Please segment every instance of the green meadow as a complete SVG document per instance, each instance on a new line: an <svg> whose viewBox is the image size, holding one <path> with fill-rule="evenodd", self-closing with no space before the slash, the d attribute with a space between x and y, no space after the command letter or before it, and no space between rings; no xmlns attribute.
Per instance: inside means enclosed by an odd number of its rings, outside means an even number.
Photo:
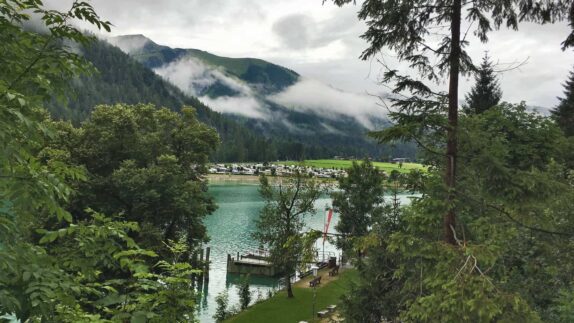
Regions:
<svg viewBox="0 0 574 323"><path fill-rule="evenodd" d="M289 165L298 165L302 164L306 166L314 167L319 168L328 168L345 169L351 167L353 162L352 160L319 159L321 160L307 160L303 162L291 161L277 162L278 164ZM422 164L414 163L404 163L401 165L397 163L396 164L388 162L373 162L373 165L379 169L386 172L390 172L396 170L402 173L407 173L414 169L426 170L426 169Z"/></svg>
<svg viewBox="0 0 574 323"><path fill-rule="evenodd" d="M313 289L305 286L308 280L308 278L302 282L294 285L293 288L294 298L287 298L285 291L280 291L271 298L254 305L225 321L225 322L242 323L266 323L270 322L277 323L290 323L302 321L312 321L313 305ZM351 282L359 280L357 271L352 269L341 272L338 279L322 285L316 289L315 312L326 309L326 307L332 304L339 304L342 295L349 292ZM326 271L322 273L326 275Z"/></svg>

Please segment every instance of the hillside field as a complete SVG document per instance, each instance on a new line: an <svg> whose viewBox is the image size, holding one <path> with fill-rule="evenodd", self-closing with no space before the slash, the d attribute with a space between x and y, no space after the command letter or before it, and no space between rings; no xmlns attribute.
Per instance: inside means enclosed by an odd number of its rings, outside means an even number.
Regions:
<svg viewBox="0 0 574 323"><path fill-rule="evenodd" d="M330 168L345 169L351 167L353 161L351 160L320 159L322 160L307 160L302 163L306 166L320 168ZM388 173L392 171L392 170L396 170L402 173L407 173L411 171L409 170L416 169L424 170L426 169L422 164L414 163L403 163L401 168L399 163L395 164L388 162L373 162L373 165L379 169L384 171ZM302 162L292 161L285 161L283 162L276 162L277 164L290 165L300 165Z"/></svg>

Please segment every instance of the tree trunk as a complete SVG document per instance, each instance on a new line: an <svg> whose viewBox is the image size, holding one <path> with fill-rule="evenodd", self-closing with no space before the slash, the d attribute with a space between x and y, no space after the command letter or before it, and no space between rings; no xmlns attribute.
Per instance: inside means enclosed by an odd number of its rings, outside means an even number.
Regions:
<svg viewBox="0 0 574 323"><path fill-rule="evenodd" d="M458 108L458 88L460 68L460 58L461 54L460 39L462 0L453 0L453 4L451 16L451 42L450 65L448 105L447 149L446 158L446 166L445 183L448 190L447 204L448 210L443 220L444 238L445 242L454 245L456 244L454 232L456 218L455 201L456 178L457 144Z"/></svg>
<svg viewBox="0 0 574 323"><path fill-rule="evenodd" d="M288 298L293 298L294 296L292 290L291 282L290 279L290 275L288 274L287 273L285 277L287 293Z"/></svg>

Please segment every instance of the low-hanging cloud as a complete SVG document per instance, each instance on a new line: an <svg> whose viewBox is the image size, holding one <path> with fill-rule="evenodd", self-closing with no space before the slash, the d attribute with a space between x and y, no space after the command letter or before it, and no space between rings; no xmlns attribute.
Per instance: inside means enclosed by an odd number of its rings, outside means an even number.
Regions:
<svg viewBox="0 0 574 323"><path fill-rule="evenodd" d="M105 37L106 41L115 46L119 48L124 52L128 54L132 54L137 52L141 50L144 46L151 41L143 35L132 35L125 37Z"/></svg>
<svg viewBox="0 0 574 323"><path fill-rule="evenodd" d="M153 70L157 73L157 74L179 88L187 94L198 97L198 99L216 111L223 113L228 113L240 115L251 118L266 119L267 117L266 113L258 99L254 95L253 90L246 84L239 80L229 76L217 68L205 64L200 60L196 58L187 56ZM203 94L205 89L217 82L223 84L237 93L235 96L224 96L212 98Z"/></svg>
<svg viewBox="0 0 574 323"><path fill-rule="evenodd" d="M250 87L238 80L226 75L218 69L207 65L198 59L193 57L188 56L154 69L155 73L177 86L185 92L194 96L198 96L208 87L218 82L220 82L235 91L241 95L248 96L252 95L252 91Z"/></svg>
<svg viewBox="0 0 574 323"><path fill-rule="evenodd" d="M372 129L373 127L372 119L375 118L381 119L385 117L383 109L377 105L378 98L365 94L352 93L339 90L313 79L303 79L282 92L268 97L272 101L278 104L288 107L313 112L327 118L336 118L341 115L349 116L354 118L365 127Z"/></svg>
<svg viewBox="0 0 574 323"><path fill-rule="evenodd" d="M204 96L199 98L204 104L221 113L236 114L255 119L268 119L268 114L262 107L260 102L256 98L247 96L235 97L226 96L214 98Z"/></svg>

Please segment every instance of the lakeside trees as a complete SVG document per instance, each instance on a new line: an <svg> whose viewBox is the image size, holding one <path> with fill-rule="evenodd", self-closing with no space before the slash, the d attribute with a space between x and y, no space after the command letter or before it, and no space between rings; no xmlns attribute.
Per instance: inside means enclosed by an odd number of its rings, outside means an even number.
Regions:
<svg viewBox="0 0 574 323"><path fill-rule="evenodd" d="M368 29L362 36L370 45L361 55L362 60L371 58L385 48L395 53L398 60L407 63L419 76L412 78L386 65L382 82L393 84L394 97L389 98L395 110L388 114L397 125L372 135L381 142L388 142L394 140L414 140L424 149L427 145L428 139L439 140L445 143L443 161L445 200L445 214L443 220L443 240L452 245L456 245L456 200L458 145L459 76L477 70L465 49L468 41L460 31L463 20L471 24L473 33L483 42L488 42L488 33L503 26L516 29L520 21L529 21L537 23L546 23L564 19L571 4L565 1L527 2L510 0L493 2L476 0L464 2L460 0L429 0L407 1L367 0L362 5L358 15L360 19L367 22ZM436 92L422 80L441 82L446 74L448 79L448 92ZM426 37L432 34L443 38L437 44L429 43ZM336 5L344 5L355 1L349 0L332 0Z"/></svg>
<svg viewBox="0 0 574 323"><path fill-rule="evenodd" d="M354 249L353 242L367 235L368 230L373 223L373 218L376 218L381 211L381 206L384 190L382 173L367 159L360 163L354 161L351 168L347 169L347 177L338 177L338 184L340 191L336 191L331 194L334 211L339 214L339 221L336 226L336 230L343 236L337 237L337 246L342 249L348 254L354 253ZM361 249L357 251L359 258L361 255Z"/></svg>
<svg viewBox="0 0 574 323"><path fill-rule="evenodd" d="M54 124L58 131L53 147L66 152L67 162L86 168L87 180L75 184L76 192L71 199L70 210L75 219L86 219L85 209L90 207L106 214L117 214L124 220L137 222L142 229L136 238L138 243L157 252L165 251L163 241L183 239L191 249L208 239L202 219L215 210L215 204L207 192L207 183L202 176L206 173L205 165L209 155L215 148L219 140L215 130L199 122L192 108L184 107L181 114L148 104L130 105L119 104L112 106L99 106L94 109L90 118L77 129L69 123L59 122Z"/></svg>
<svg viewBox="0 0 574 323"><path fill-rule="evenodd" d="M459 172L460 188L456 197L465 206L460 208L461 235L457 235L457 248L452 248L436 238L441 234L442 189L440 173L433 167L413 184L407 176L404 185L416 187L421 196L413 199L411 205L398 209L389 203L381 211L381 216L375 218L368 234L356 242L365 248L367 255L359 265L360 281L343 299L343 313L349 322L379 322L383 319L391 321L418 322L452 321L463 322L519 321L532 322L567 322L573 308L570 303L574 294L572 285L574 250L572 239L574 235L574 188L570 176L564 176L564 172L571 174L572 168L568 166L566 138L550 118L527 112L525 105L501 104L481 114L472 114L461 118L460 152L466 162ZM441 157L429 153L424 157L433 165L441 164Z"/></svg>
<svg viewBox="0 0 574 323"><path fill-rule="evenodd" d="M46 10L41 1L8 0L0 3L0 38L3 48L0 54L3 69L0 75L0 221L0 315L8 314L22 321L73 322L109 322L114 321L151 322L172 321L194 321L195 297L190 275L196 272L185 260L190 251L186 241L195 242L206 237L201 225L189 225L197 231L187 232L188 227L170 230L170 225L188 225L191 220L201 223L201 215L213 209L213 203L205 196L201 176L204 163L217 138L211 129L198 123L191 110L180 114L142 107L130 117L128 108L98 112L90 122L92 126L99 121L98 129L82 128L76 129L67 124L50 121L42 103L66 95L69 79L92 70L91 66L65 44L88 44L92 39L71 25L73 19L82 20L109 31L110 24L99 17L89 3L74 0L69 11ZM156 242L165 246L161 255L141 247L134 238L147 230L163 233ZM128 206L106 202L105 194L115 190L133 203ZM24 30L22 25L29 20L31 12L40 18L41 33ZM165 185L159 195L147 186L148 181ZM193 210L163 209L167 204L184 205ZM130 133L136 125L146 128L138 137ZM140 203L147 203L157 210L145 210ZM160 221L151 214L155 211L167 221ZM106 214L91 210L91 206L105 210ZM130 220L122 219L122 213L130 215ZM103 184L97 189L98 180L104 178ZM158 246L145 241L154 250ZM140 123L134 121L134 115L138 115ZM141 221L144 212L149 216ZM187 220L180 222L182 214Z"/></svg>
<svg viewBox="0 0 574 323"><path fill-rule="evenodd" d="M253 236L269 249L271 262L284 276L288 298L293 297L290 277L296 270L305 249L305 235L302 231L304 223L303 217L314 211L314 203L320 195L320 190L317 182L303 174L297 172L294 177L287 179L276 186L270 184L268 178L264 175L260 177L260 193L265 202L257 223L257 230Z"/></svg>

